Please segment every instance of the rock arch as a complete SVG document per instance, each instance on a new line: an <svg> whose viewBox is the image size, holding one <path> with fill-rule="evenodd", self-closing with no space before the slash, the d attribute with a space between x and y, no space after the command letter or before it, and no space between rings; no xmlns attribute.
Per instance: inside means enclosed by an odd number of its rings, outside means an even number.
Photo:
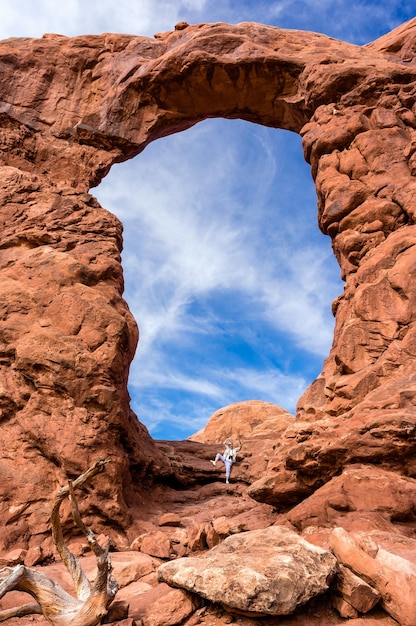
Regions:
<svg viewBox="0 0 416 626"><path fill-rule="evenodd" d="M187 128L208 117L239 118L300 133L317 188L319 228L330 236L345 282L345 292L334 305L336 326L333 346L321 374L298 403L298 421L315 423L297 446L290 439L280 461L300 491L334 473L344 463L365 460L388 463L414 476L414 449L416 381L415 297L416 123L416 19L362 48L314 33L282 30L257 24L178 24L174 31L150 38L110 34L70 38L49 34L40 39L10 39L0 43L1 82L0 87L0 180L2 235L0 255L2 313L0 331L1 382L0 518L7 529L1 543L6 548L14 538L45 533L50 507L41 498L67 477L76 476L100 454L111 457L111 483L100 487L101 510L94 509L94 495L90 503L98 525L117 524L121 530L129 525L128 503L134 495L135 483L169 472L168 464L129 408L127 376L138 338L137 328L122 297L123 281L120 259L122 228L118 220L101 207L89 192L115 164L139 154L151 141ZM347 419L349 433L340 440Z"/></svg>

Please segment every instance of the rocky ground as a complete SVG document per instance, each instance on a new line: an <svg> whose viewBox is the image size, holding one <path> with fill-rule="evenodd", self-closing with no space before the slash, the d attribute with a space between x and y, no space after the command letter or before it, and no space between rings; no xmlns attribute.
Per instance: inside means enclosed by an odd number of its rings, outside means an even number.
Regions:
<svg viewBox="0 0 416 626"><path fill-rule="evenodd" d="M267 435L267 424L283 437L290 432L293 416L272 405L261 403L242 403L228 407L212 417L206 430L208 440L213 422L221 434L240 428L245 435L238 460L233 467L230 485L225 484L223 464L213 467L209 461L219 449L216 444L202 442L206 432L197 433L191 440L175 442L159 441L156 445L176 469L175 473L156 484L132 508L134 522L125 537L113 532L112 563L120 589L107 617L107 623L148 626L240 624L244 626L263 624L290 626L333 626L348 623L352 626L414 626L416 613L416 527L415 520L416 480L372 465L353 464L295 506L284 503L281 507L252 499L254 478L272 476L273 457L276 453L276 440ZM71 578L56 556L37 566L71 592ZM74 536L70 544L71 550L78 555L87 574L94 579L95 558L91 556L86 543ZM18 549L3 555L3 565L35 560L33 553ZM11 591L0 601L3 609L23 603L23 594ZM40 615L9 620L9 624L47 623ZM257 417L262 408L269 417L259 430Z"/></svg>

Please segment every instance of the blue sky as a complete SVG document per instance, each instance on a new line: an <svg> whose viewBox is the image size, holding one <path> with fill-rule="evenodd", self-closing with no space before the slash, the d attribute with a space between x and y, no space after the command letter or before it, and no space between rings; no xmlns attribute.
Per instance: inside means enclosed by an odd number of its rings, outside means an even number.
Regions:
<svg viewBox="0 0 416 626"><path fill-rule="evenodd" d="M316 221L316 197L308 165L304 161L298 135L243 122L217 119L206 121L187 131L155 142L134 160L115 166L100 186L92 191L104 207L116 214L125 224L123 262L126 286L125 296L140 328L140 344L131 368L129 388L134 411L156 439L184 439L203 427L213 412L233 402L255 399L273 402L294 413L297 400L320 371L331 345L334 322L330 303L344 290L329 239L319 232ZM416 2L333 0L64 0L1 0L0 39L17 36L39 37L48 32L69 35L116 32L150 36L173 28L178 20L193 23L222 21L232 23L253 21L290 29L310 30L361 45L373 40L416 15Z"/></svg>

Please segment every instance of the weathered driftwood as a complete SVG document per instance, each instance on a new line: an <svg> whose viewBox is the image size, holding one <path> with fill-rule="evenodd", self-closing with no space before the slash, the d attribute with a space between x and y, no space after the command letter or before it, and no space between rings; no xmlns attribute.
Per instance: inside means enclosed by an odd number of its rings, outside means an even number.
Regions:
<svg viewBox="0 0 416 626"><path fill-rule="evenodd" d="M93 626L100 624L117 592L117 584L112 575L112 569L109 553L109 544L104 548L100 546L93 532L82 521L74 494L74 489L84 485L103 469L107 461L99 459L94 465L76 479L60 489L55 497L51 515L51 521L53 540L60 556L72 578L76 593L76 598L70 595L41 571L21 565L0 569L0 599L9 591L16 590L29 593L36 601L16 608L0 611L0 621L4 621L12 617L19 617L30 614L42 614L53 626ZM91 584L84 572L77 557L71 553L65 544L60 519L60 506L67 497L70 498L74 522L85 536L91 549L96 556L97 574L95 581Z"/></svg>

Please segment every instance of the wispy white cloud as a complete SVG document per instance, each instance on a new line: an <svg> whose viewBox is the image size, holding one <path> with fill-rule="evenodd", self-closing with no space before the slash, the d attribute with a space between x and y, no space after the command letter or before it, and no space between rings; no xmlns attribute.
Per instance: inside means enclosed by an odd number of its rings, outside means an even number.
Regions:
<svg viewBox="0 0 416 626"><path fill-rule="evenodd" d="M210 372L207 376L202 377L199 372L194 371L194 376L185 375L177 370L173 371L168 371L159 363L157 368L155 368L156 363L152 361L152 369L143 369L138 371L136 376L132 376L130 385L138 389L143 388L172 390L205 396L217 401L221 401L224 396L224 386L219 383L217 376Z"/></svg>
<svg viewBox="0 0 416 626"><path fill-rule="evenodd" d="M191 140L171 140L169 148L155 151L156 161L151 153L143 166L129 176L140 179L135 190L126 170L119 182L111 175L98 192L105 206L116 212L124 220L126 243L133 232L134 247L128 245L123 257L126 274L135 276L127 290L127 296L143 331L141 351L151 349L150 341L192 326L192 319L187 316L187 306L197 296L228 289L252 300L258 318L263 318L290 334L299 345L322 355L326 353L331 332L328 299L326 291L334 286L323 278L322 269L330 254L328 241L326 250L319 244L304 246L307 230L299 240L299 227L295 238L289 239L290 229L284 227L285 216L279 206L279 198L273 199L276 209L264 206L272 190L273 175L278 168L270 147L271 138L247 147L234 138L234 146L223 124L216 130L206 125L193 131ZM257 150L257 171L251 176L251 163L244 165L246 149ZM234 195L244 189L244 210ZM122 190L119 200L115 197L120 186ZM239 179L252 176L250 183ZM140 246L140 262L136 255Z"/></svg>
<svg viewBox="0 0 416 626"><path fill-rule="evenodd" d="M306 382L304 378L297 376L284 374L275 369L260 370L256 368L247 368L241 368L224 370L220 370L218 374L223 383L224 397L230 386L235 388L240 394L242 389L245 389L245 395L240 399L245 400L260 398L266 401L274 401L278 397L285 397L288 410L295 411L296 402L306 386Z"/></svg>
<svg viewBox="0 0 416 626"><path fill-rule="evenodd" d="M102 204L119 215L125 226L126 249L123 255L126 278L126 296L142 331L138 352L132 368L130 383L139 417L154 429L161 428L160 398L165 397L165 410L170 401L167 390L192 397L191 407L179 395L170 411L175 414L186 404L188 435L196 429L202 413L207 420L211 411L236 400L257 398L275 402L292 411L309 381L300 364L297 371L285 371L287 357L283 354L296 346L305 363L327 356L332 335L331 299L341 290L338 272L327 241L318 233L316 223L316 201L308 168L305 164L293 165L293 152L301 158L300 141L285 134L242 123L211 121L151 146L132 163L117 167L96 191ZM229 358L241 343L250 354L247 360ZM267 329L260 340L252 325ZM293 184L288 177L289 173L300 176ZM251 364L255 352L262 363ZM269 363L283 356L273 369ZM299 197L309 206L303 209ZM229 345L227 349L218 347L221 343Z"/></svg>
<svg viewBox="0 0 416 626"><path fill-rule="evenodd" d="M209 0L119 0L66 0L58 4L55 0L2 0L2 18L0 24L0 39L16 36L40 37L45 33L58 33L70 36L108 32L125 33L152 36L157 32L172 30L176 22L184 20L191 23L223 21L233 23L252 21L274 25L284 28L313 30L360 44L368 42L414 16L414 6L410 3L405 4L400 0L392 0L388 3L381 3L377 0L269 0L224 0L220 3Z"/></svg>
<svg viewBox="0 0 416 626"><path fill-rule="evenodd" d="M158 438L166 438L165 432L173 428L179 438L188 436L204 427L209 416L220 407L238 401L257 399L265 401L275 402L276 397L286 397L286 409L295 413L296 402L305 389L307 382L301 377L286 375L275 369L260 370L248 367L231 369L218 366L218 368L198 371L191 377L167 374L162 369L154 372L141 371L132 377L131 386L137 396L142 398L144 402L138 402L137 407L139 417Z"/></svg>
<svg viewBox="0 0 416 626"><path fill-rule="evenodd" d="M40 37L45 33L56 33L72 36L86 34L98 34L106 32L123 33L152 36L158 31L173 30L175 23L184 19L189 13L197 15L205 8L208 0L142 0L138 1L126 0L68 0L58 3L54 0L3 0L1 8L0 37L2 39L12 36Z"/></svg>
<svg viewBox="0 0 416 626"><path fill-rule="evenodd" d="M144 405L144 411L138 415L140 419L147 427L155 439L184 439L197 432L205 426L207 419L206 414L207 405L203 405L188 398L186 402L179 404L168 397L157 397L150 399L146 398ZM216 411L213 404L212 412Z"/></svg>

